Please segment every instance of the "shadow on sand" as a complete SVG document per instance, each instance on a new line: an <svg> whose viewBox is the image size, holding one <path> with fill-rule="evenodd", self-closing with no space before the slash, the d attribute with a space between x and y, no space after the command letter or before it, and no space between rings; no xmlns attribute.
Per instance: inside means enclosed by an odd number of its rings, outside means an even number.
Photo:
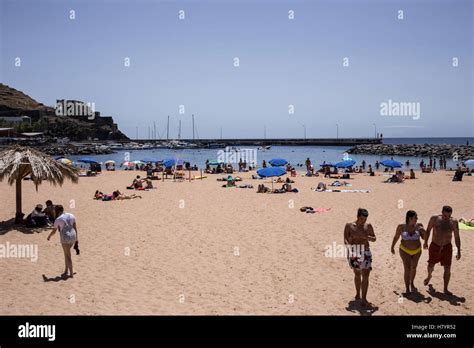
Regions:
<svg viewBox="0 0 474 348"><path fill-rule="evenodd" d="M346 310L353 313L358 312L362 316L370 316L378 310L379 308L370 303L366 306L363 306L361 301L359 300L350 300L346 309Z"/></svg>
<svg viewBox="0 0 474 348"><path fill-rule="evenodd" d="M44 282L55 282L64 281L70 278L71 278L71 276L66 274L62 274L58 276L54 277L52 277L48 278L45 274L42 275ZM76 274L76 272L73 273Z"/></svg>
<svg viewBox="0 0 474 348"><path fill-rule="evenodd" d="M409 293L400 293L396 291L393 291L399 298L404 297L402 298L417 303L421 303L421 302L429 304L432 300L432 297L428 296L428 298L418 291Z"/></svg>
<svg viewBox="0 0 474 348"><path fill-rule="evenodd" d="M460 304L465 302L466 301L464 297L459 297L453 294L445 294L444 292L440 292L435 289L434 288L431 284L429 284L429 288L427 291L430 295L443 301L448 301L451 305L456 306L460 306Z"/></svg>
<svg viewBox="0 0 474 348"><path fill-rule="evenodd" d="M40 227L34 228L26 227L25 225L21 224L15 224L15 220L13 217L12 219L0 222L0 235L4 235L12 231L17 231L22 233L27 234L41 233L45 231L51 230L51 228L49 227Z"/></svg>

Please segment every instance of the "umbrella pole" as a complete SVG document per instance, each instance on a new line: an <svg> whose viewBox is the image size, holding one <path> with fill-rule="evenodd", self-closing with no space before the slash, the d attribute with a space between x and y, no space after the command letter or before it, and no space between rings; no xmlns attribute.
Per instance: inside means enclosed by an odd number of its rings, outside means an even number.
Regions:
<svg viewBox="0 0 474 348"><path fill-rule="evenodd" d="M24 214L22 212L22 184L20 176L16 181L16 208L15 223L18 224L22 222Z"/></svg>

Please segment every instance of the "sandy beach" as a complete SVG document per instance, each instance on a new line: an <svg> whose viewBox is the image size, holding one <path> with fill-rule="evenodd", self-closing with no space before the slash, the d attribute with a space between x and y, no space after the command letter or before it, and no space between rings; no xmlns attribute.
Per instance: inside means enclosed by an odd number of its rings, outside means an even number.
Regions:
<svg viewBox="0 0 474 348"><path fill-rule="evenodd" d="M57 234L50 242L46 240L49 230L30 231L26 228L2 223L0 230L0 244L32 244L38 246L38 259L35 263L23 258L0 258L0 277L2 281L0 296L0 315L78 315L101 314L163 315L184 314L209 315L256 314L269 315L353 315L368 314L352 302L354 294L353 274L345 257L325 257L326 247L342 243L344 223L355 220L357 207L367 208L378 239L371 245L374 260L367 299L377 307L373 315L473 315L474 280L474 231L461 230L462 258L458 261L453 257L450 290L457 296L447 299L442 293L442 267L437 264L430 287L423 286L428 254L423 250L415 282L422 296L414 300L399 297L404 290L402 262L398 253L391 255L390 247L397 223L403 223L407 209L415 209L426 228L430 216L440 213L444 204L453 206L453 218L474 217L474 207L468 196L474 192L474 177L465 176L462 182L451 182L453 173L442 171L431 174L416 173L418 179L398 184L383 183L384 176L369 177L365 174L354 174L347 189L368 189L371 193L315 192L309 189L321 182L329 183L335 180L318 177L296 177L293 186L299 189L298 193L274 194L256 194L256 188L263 180L250 180L251 173L238 174L254 189L222 188L217 175L190 182L154 181L156 189L140 193L143 199L104 202L91 199L96 189L108 194L117 189L127 194L134 192L124 189L140 171L103 172L100 176L80 178L78 185L67 182L61 188L42 183L37 193L32 182L23 181L23 210L27 215L36 204L51 199L76 216L81 252L79 256L73 255L75 278L65 280L54 279L64 270L64 258ZM0 185L0 221L10 220L15 215L15 188L2 181ZM326 213L306 214L298 209L304 206L331 209Z"/></svg>

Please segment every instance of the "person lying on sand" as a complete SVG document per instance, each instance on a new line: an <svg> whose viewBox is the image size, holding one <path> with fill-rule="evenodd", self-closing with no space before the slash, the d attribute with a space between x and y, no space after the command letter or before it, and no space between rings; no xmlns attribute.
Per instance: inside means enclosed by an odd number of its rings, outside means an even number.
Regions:
<svg viewBox="0 0 474 348"><path fill-rule="evenodd" d="M458 221L452 217L452 208L449 206L443 206L441 215L432 216L427 227L426 236L423 248L429 250L429 257L427 270L428 272L427 278L423 281L426 287L431 279L435 264L439 262L444 268L444 273L443 277L444 283L444 293L448 295L452 294L448 289L451 273L451 266L453 249L451 242L453 235L453 233L457 250L456 258L458 261L461 257L461 244L458 225ZM433 228L433 238L431 243L428 248L429 234Z"/></svg>
<svg viewBox="0 0 474 348"><path fill-rule="evenodd" d="M259 184L258 188L257 193L266 193L270 191L270 189L263 184Z"/></svg>
<svg viewBox="0 0 474 348"><path fill-rule="evenodd" d="M280 190L283 190L285 192L299 192L298 189L294 188L292 188L292 185L287 183L286 183L282 185L282 189Z"/></svg>
<svg viewBox="0 0 474 348"><path fill-rule="evenodd" d="M414 284L414 279L416 275L416 271L417 265L422 253L421 239L425 239L426 233L421 223L417 223L418 217L416 212L410 209L406 214L406 219L404 224L398 224L391 246L391 253L395 255L395 245L401 236L401 242L399 248L399 253L403 263L404 269L404 280L407 294L418 291Z"/></svg>
<svg viewBox="0 0 474 348"><path fill-rule="evenodd" d="M362 306L366 307L370 305L367 300L367 296L370 272L372 268L372 254L369 246L369 242L376 242L376 237L372 225L366 222L368 217L368 211L360 207L357 212L357 221L346 223L344 231L344 242L348 249L348 258L349 264L354 273L354 280L356 291L355 300L361 300L361 289L362 291Z"/></svg>
<svg viewBox="0 0 474 348"><path fill-rule="evenodd" d="M460 218L459 221L460 222L468 226L474 227L474 218L468 219Z"/></svg>
<svg viewBox="0 0 474 348"><path fill-rule="evenodd" d="M140 198L140 199L142 198L140 195L134 194L128 196L122 193L118 190L117 190L113 192L112 197L113 200L122 200Z"/></svg>

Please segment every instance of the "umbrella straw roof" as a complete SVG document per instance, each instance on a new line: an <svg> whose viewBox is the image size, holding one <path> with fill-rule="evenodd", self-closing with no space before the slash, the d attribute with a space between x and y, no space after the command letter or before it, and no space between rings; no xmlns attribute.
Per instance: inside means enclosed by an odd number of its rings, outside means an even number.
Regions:
<svg viewBox="0 0 474 348"><path fill-rule="evenodd" d="M43 153L35 149L16 145L0 152L0 181L6 178L9 184L13 185L17 180L21 180L29 175L38 190L38 185L43 181L47 181L55 185L62 185L65 179L69 179L74 183L78 182L78 177L79 169L62 163Z"/></svg>

